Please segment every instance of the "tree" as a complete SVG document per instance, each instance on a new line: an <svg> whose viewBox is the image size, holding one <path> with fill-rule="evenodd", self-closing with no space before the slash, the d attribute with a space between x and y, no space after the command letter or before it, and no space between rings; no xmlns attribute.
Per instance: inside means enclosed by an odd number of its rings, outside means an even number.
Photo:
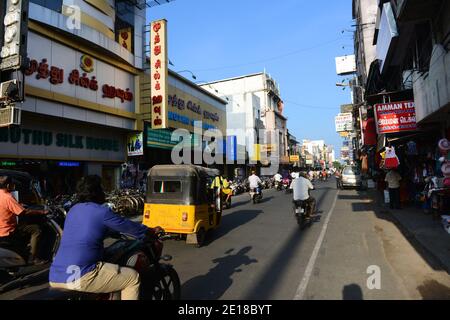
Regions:
<svg viewBox="0 0 450 320"><path fill-rule="evenodd" d="M339 170L342 168L342 164L338 161L334 161L333 163L333 167Z"/></svg>

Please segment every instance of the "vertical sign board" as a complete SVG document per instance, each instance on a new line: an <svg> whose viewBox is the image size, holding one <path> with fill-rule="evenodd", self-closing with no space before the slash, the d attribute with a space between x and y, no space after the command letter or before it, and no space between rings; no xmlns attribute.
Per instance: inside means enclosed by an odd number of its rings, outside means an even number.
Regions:
<svg viewBox="0 0 450 320"><path fill-rule="evenodd" d="M0 22L2 25L0 36L2 39L0 42L0 71L11 70L17 70L25 66L26 61L27 49L28 19L29 0L2 0L0 8Z"/></svg>
<svg viewBox="0 0 450 320"><path fill-rule="evenodd" d="M168 62L167 39L167 21L163 19L151 23L150 47L151 49L150 61L151 65L151 87L152 129L163 129L168 127Z"/></svg>

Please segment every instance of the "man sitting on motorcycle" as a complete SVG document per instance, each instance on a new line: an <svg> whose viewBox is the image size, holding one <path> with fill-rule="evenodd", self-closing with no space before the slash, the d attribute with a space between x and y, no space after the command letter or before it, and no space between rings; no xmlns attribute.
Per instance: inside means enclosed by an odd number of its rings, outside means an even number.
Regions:
<svg viewBox="0 0 450 320"><path fill-rule="evenodd" d="M101 178L97 176L86 176L78 183L77 188L79 203L72 207L68 213L60 246L50 269L49 282L51 287L91 293L104 293L121 292L121 300L138 300L139 296L140 279L138 272L133 269L113 264L102 262L102 256L104 248L103 243L108 231L112 230L133 236L139 239L143 239L147 236L153 236L163 231L160 227L149 228L139 223L133 222L116 214L109 208L103 205L105 201L105 194L101 185Z"/></svg>
<svg viewBox="0 0 450 320"><path fill-rule="evenodd" d="M230 187L230 184L227 179L222 176L223 175L218 175L214 180L212 184L211 185L211 189L220 188L223 195L226 196L225 201L226 204L230 199L232 195L232 191Z"/></svg>
<svg viewBox="0 0 450 320"><path fill-rule="evenodd" d="M35 224L17 224L16 216L33 215L44 215L49 212L45 210L38 210L26 209L12 196L11 192L15 190L15 186L10 176L0 176L0 241L8 243L13 247L23 251L26 244L30 244L30 255L28 261L29 264L42 264L46 262L37 257L39 250L39 241L41 233L41 230L39 226ZM30 238L29 242L27 238Z"/></svg>
<svg viewBox="0 0 450 320"><path fill-rule="evenodd" d="M281 190L282 182L282 175L278 172L274 175L274 179L275 187L276 189Z"/></svg>
<svg viewBox="0 0 450 320"><path fill-rule="evenodd" d="M302 201L307 203L310 210L305 214L309 219L316 211L316 200L310 196L309 191L315 189L311 182L308 178L307 174L302 172L297 178L292 181L290 188L293 189L293 199L294 203Z"/></svg>
<svg viewBox="0 0 450 320"><path fill-rule="evenodd" d="M262 183L261 179L256 175L256 171L252 170L251 175L248 179L251 191L258 188Z"/></svg>

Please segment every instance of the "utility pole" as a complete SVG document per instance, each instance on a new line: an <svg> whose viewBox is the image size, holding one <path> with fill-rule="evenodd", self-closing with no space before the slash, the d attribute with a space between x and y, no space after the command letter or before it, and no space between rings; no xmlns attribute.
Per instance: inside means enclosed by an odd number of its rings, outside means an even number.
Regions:
<svg viewBox="0 0 450 320"><path fill-rule="evenodd" d="M0 127L15 125L20 125L21 121L21 109L16 107L16 103L20 103L24 101L24 70L28 67L27 49L29 6L29 0L0 0L0 100Z"/></svg>

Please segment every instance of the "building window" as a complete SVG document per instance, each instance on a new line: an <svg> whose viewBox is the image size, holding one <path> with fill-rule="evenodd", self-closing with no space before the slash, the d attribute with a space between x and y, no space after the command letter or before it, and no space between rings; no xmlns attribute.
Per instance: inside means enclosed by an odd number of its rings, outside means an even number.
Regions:
<svg viewBox="0 0 450 320"><path fill-rule="evenodd" d="M62 11L62 0L30 0L31 3L34 3L47 8L54 11L61 13Z"/></svg>

